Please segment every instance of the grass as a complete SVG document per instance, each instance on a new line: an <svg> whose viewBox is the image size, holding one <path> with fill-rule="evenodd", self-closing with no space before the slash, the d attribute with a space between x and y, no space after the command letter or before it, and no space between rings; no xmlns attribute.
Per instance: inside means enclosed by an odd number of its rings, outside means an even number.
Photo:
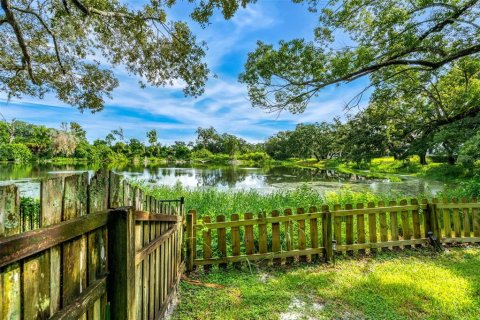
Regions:
<svg viewBox="0 0 480 320"><path fill-rule="evenodd" d="M452 248L442 253L437 253L427 249L407 250L394 253L380 253L373 257L366 256L360 259L344 258L338 259L335 266L305 264L292 267L269 268L250 270L245 268L240 271L233 269L213 272L207 275L201 272L189 276L194 279L206 283L212 283L224 286L219 288L211 288L195 285L182 281L179 296L180 302L173 314L173 319L282 319L329 319L479 319L480 305L480 247L471 248Z"/></svg>
<svg viewBox="0 0 480 320"><path fill-rule="evenodd" d="M354 192L347 188L338 191L321 194L312 188L306 185L302 185L293 190L280 190L267 194L263 194L254 190L224 191L216 189L203 189L185 188L180 183L173 187L163 186L156 186L150 187L143 185L142 187L148 190L148 193L160 199L173 199L185 196L185 208L188 210L193 209L197 210L199 217L206 215L213 217L219 214L227 214L251 212L255 214L261 212L269 213L273 210L283 210L286 208L295 208L302 207L306 209L311 206L321 207L322 204L327 204L332 207L335 203L343 205L347 203L355 204L360 203L377 202L381 200L388 202L388 200L397 199L399 195L388 194L384 195L379 195L368 192Z"/></svg>

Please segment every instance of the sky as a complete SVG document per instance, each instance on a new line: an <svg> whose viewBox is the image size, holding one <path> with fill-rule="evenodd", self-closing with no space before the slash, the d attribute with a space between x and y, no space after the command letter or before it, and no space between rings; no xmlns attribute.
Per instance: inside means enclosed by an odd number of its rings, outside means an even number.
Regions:
<svg viewBox="0 0 480 320"><path fill-rule="evenodd" d="M211 71L217 77L211 77L206 85L204 94L197 98L185 97L179 82L170 87L149 87L142 89L138 84L138 78L128 74L120 68L113 71L121 84L114 91L111 100L107 98L104 110L94 114L87 111L82 113L75 108L62 103L53 95L48 95L43 99L28 96L8 101L6 94L0 92L0 112L9 120L13 118L35 124L41 124L54 128L59 128L61 122L77 121L87 132L87 137L90 141L105 137L112 129L123 128L126 138L136 138L146 142L146 131L153 129L158 130L160 143L171 144L175 141L194 141L196 137L195 132L197 128L213 126L221 133L225 132L239 136L253 143L262 141L279 131L295 129L296 124L329 121L344 114L344 105L366 85L365 80L335 87L326 88L309 106L303 114L271 113L252 107L249 101L245 85L238 82L238 75L242 72L248 53L254 50L258 40L272 44L296 38L313 39L313 28L317 25L318 14L309 12L306 4L295 4L288 0L259 0L256 4L240 9L232 19L226 21L221 14L217 13L211 18L211 24L204 28L189 18L192 6L184 1L170 9L170 18L187 21L199 41L206 40L208 48L205 59ZM349 42L347 37L340 35L335 42L340 46ZM134 5L139 5L141 1L128 1Z"/></svg>

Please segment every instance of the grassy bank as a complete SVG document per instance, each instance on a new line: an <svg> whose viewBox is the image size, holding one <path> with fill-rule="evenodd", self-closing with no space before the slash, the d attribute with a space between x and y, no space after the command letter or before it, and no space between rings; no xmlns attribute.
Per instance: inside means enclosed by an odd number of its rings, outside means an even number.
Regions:
<svg viewBox="0 0 480 320"><path fill-rule="evenodd" d="M340 172L358 174L372 178L385 178L389 179L393 182L401 180L397 175L411 175L441 181L447 181L467 179L473 177L480 169L476 167L472 168L466 168L460 165L451 165L447 163L437 162L433 161L433 159L427 158L427 165L420 165L419 157L414 156L404 160L396 160L392 157L375 158L369 163L360 166L354 163L347 163L341 162L335 159L318 161L313 159L303 160L292 160L291 163L301 167L314 167L322 169L333 169Z"/></svg>
<svg viewBox="0 0 480 320"><path fill-rule="evenodd" d="M480 249L476 247L471 249L453 248L444 253L436 253L428 249L410 250L393 253L382 253L373 258L369 257L352 259L344 258L338 260L335 266L319 265L302 265L289 268L246 270L241 271L230 269L225 272L216 272L206 275L201 272L190 277L203 283L215 284L216 286L207 287L182 281L179 298L180 302L173 314L173 319L473 319L477 319L480 312L480 274L477 269L480 264Z"/></svg>

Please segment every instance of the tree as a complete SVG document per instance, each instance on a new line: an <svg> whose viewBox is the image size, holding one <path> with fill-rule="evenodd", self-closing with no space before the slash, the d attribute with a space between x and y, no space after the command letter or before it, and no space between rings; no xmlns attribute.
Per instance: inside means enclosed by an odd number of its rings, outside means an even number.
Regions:
<svg viewBox="0 0 480 320"><path fill-rule="evenodd" d="M196 131L197 135L196 145L198 149L204 148L208 150L213 153L218 153L222 152L222 142L220 136L214 127L204 128L199 127Z"/></svg>
<svg viewBox="0 0 480 320"><path fill-rule="evenodd" d="M175 4L176 0L162 1L152 0L147 2L140 8L136 8L128 3L114 0L62 0L29 1L13 0L1 0L0 4L3 11L0 15L0 90L7 93L9 97L27 95L42 98L46 92L53 92L62 101L83 110L100 111L104 105L104 99L110 96L113 89L118 86L118 81L105 65L122 66L130 73L142 78L140 85L145 87L144 81L157 87L170 84L177 78L185 83L184 94L196 97L202 93L209 71L203 60L205 53L205 44L198 42L185 23L180 21L168 21L165 8ZM192 18L202 24L207 24L215 9L220 9L226 19L231 18L240 5L244 6L256 0L204 0L193 8ZM106 60L103 65L98 62L100 58Z"/></svg>
<svg viewBox="0 0 480 320"><path fill-rule="evenodd" d="M62 154L68 157L72 156L75 152L76 148L81 140L79 134L79 128L78 124L74 123L73 127L70 123L70 128L67 123L63 122L61 125L61 129L54 134L53 141L53 152L55 155Z"/></svg>
<svg viewBox="0 0 480 320"><path fill-rule="evenodd" d="M291 135L292 142L291 143L295 148L295 155L302 158L314 156L318 161L331 158L336 155L338 155L338 150L336 150L336 138L335 125L325 122L310 124L298 124Z"/></svg>
<svg viewBox="0 0 480 320"><path fill-rule="evenodd" d="M246 83L253 106L274 110L288 110L293 113L303 112L311 99L326 87L350 82L362 77L371 77L371 87L412 70L427 75L450 67L452 63L464 57L478 57L480 50L480 27L477 23L480 16L480 5L477 0L444 1L422 0L403 1L391 0L380 1L362 0L332 0L326 5L317 0L309 0L312 11L316 11L318 5L323 5L319 16L320 26L315 29L315 41L309 43L303 39L296 39L289 41L281 41L277 47L259 41L255 51L249 54L244 73L240 75L240 80ZM334 35L342 31L352 40L353 44L338 48ZM353 100L361 99L363 91Z"/></svg>
<svg viewBox="0 0 480 320"><path fill-rule="evenodd" d="M158 142L158 134L157 130L153 129L149 131L148 130L147 135L148 141L151 147L152 146L156 146Z"/></svg>

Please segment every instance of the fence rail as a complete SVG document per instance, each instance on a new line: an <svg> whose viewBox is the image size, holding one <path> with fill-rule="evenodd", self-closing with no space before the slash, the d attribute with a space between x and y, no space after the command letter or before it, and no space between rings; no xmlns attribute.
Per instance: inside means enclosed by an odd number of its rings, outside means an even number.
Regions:
<svg viewBox="0 0 480 320"><path fill-rule="evenodd" d="M259 261L267 262L271 260L274 264L291 263L296 259L301 261L316 260L321 257L329 261L337 254L384 250L422 246L429 243L432 236L442 243L480 243L480 218L479 214L480 204L474 198L470 201L464 199L460 202L455 199L451 201L434 199L430 201L413 199L409 202L403 200L399 202L391 201L387 205L383 202L378 203L358 204L334 205L331 209L324 204L319 211L316 207L310 207L307 214L303 208L296 209L296 214L292 214L292 209L285 209L282 216L278 211L272 211L268 217L261 212L255 219L251 213L245 213L241 220L238 214L232 214L229 221L225 221L225 215L220 215L212 222L210 217L197 218L197 211L190 211L186 218L187 270L192 270L197 266L203 266L208 272L214 264L225 268L228 263L235 263Z"/></svg>
<svg viewBox="0 0 480 320"><path fill-rule="evenodd" d="M89 181L87 173L59 176L41 182L40 213L36 222L28 223L30 229L35 225L37 229L23 232L25 223L20 212L20 198L17 188L13 186L0 186L0 319L105 319L110 314L112 319L157 319L162 318L176 290L183 262L181 251L183 232L183 199L163 201L148 196L115 173L100 170Z"/></svg>

